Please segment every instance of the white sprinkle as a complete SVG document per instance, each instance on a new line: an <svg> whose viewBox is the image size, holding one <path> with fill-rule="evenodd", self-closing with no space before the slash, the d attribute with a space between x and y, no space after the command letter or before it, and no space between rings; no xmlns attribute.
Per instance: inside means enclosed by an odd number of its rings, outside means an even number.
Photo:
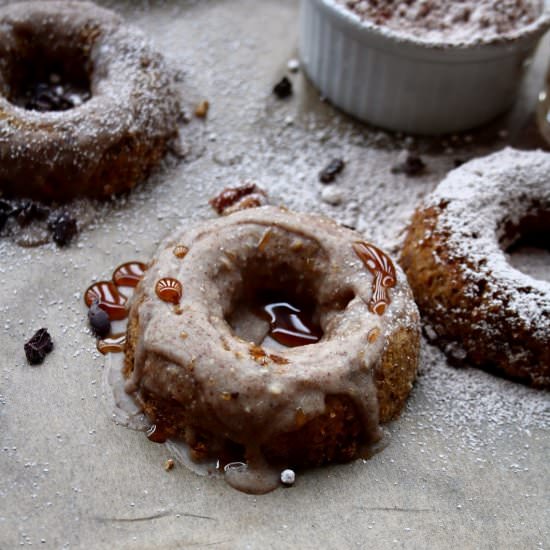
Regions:
<svg viewBox="0 0 550 550"><path fill-rule="evenodd" d="M295 482L295 472L290 469L286 469L281 472L281 473L280 477L281 481L284 485L290 486L294 484Z"/></svg>

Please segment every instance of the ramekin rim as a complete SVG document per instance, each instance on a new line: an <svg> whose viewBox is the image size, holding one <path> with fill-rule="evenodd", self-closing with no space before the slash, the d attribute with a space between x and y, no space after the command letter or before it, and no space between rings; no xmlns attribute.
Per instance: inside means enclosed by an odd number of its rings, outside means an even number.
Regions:
<svg viewBox="0 0 550 550"><path fill-rule="evenodd" d="M357 14L337 0L308 0L320 4L337 15L346 24L353 26L356 31L367 32L378 38L387 40L392 43L428 50L439 51L466 51L486 48L501 47L509 47L526 39L541 36L550 29L550 0L542 0L542 10L539 16L534 22L506 35L497 36L490 40L480 40L465 42L457 42L425 40L397 32L389 27L382 26L362 18Z"/></svg>

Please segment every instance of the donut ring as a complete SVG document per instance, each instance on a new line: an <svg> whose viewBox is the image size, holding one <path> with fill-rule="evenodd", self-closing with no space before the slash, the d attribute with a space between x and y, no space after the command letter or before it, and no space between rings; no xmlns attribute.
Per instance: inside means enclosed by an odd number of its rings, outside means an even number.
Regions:
<svg viewBox="0 0 550 550"><path fill-rule="evenodd" d="M263 458L271 464L299 467L352 460L380 439L379 424L399 415L416 375L419 344L418 313L404 274L383 251L361 240L361 235L320 216L298 214L266 205L232 214L191 229L184 228L164 242L137 289L130 309L125 366L129 393L133 394L151 420L168 437L183 437L198 454L223 456L226 449L239 447L252 468ZM250 327L249 296L266 289L293 294L314 304L312 316L324 332L318 343L280 349L261 342L267 331L263 321L255 317L247 335L242 327ZM179 282L179 300L160 296L168 280L172 291Z"/></svg>
<svg viewBox="0 0 550 550"><path fill-rule="evenodd" d="M427 324L427 335L436 340L454 357L541 388L550 388L550 283L525 274L510 265L504 251L523 234L534 232L547 235L550 230L550 155L542 152L520 152L510 148L481 159L472 161L451 172L428 199L426 205L415 213L402 253L401 264L406 272L418 305Z"/></svg>
<svg viewBox="0 0 550 550"><path fill-rule="evenodd" d="M160 54L156 52L140 30L124 25L119 15L88 2L54 1L29 1L6 6L0 10L0 190L6 195L21 195L36 199L60 201L83 195L102 198L129 189L145 177L164 155L169 140L176 135L179 110L174 83ZM34 77L31 73L50 71L53 67L70 79L85 83L92 95L89 100L69 110L41 112L20 107L13 103L23 80Z"/></svg>

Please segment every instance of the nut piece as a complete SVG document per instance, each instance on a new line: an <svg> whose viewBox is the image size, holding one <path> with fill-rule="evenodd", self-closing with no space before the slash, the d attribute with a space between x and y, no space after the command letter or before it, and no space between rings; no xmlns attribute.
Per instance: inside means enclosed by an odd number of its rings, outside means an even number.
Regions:
<svg viewBox="0 0 550 550"><path fill-rule="evenodd" d="M209 108L209 102L206 100L202 100L197 106L195 110L195 116L199 118L204 118L207 116Z"/></svg>
<svg viewBox="0 0 550 550"><path fill-rule="evenodd" d="M171 458L165 461L164 468L167 472L173 469L175 465L175 461Z"/></svg>
<svg viewBox="0 0 550 550"><path fill-rule="evenodd" d="M267 193L253 182L248 182L240 186L225 188L222 192L215 197L209 200L209 204L215 209L218 214L228 214L240 210L261 206L267 203Z"/></svg>

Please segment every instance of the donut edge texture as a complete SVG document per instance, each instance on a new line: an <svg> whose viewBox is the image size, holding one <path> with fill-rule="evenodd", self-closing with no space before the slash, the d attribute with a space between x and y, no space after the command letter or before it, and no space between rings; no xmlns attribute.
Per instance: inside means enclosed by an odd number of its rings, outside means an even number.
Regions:
<svg viewBox="0 0 550 550"><path fill-rule="evenodd" d="M247 458L259 453L269 462L296 467L314 466L334 462L345 462L364 455L365 446L374 445L379 438L378 423L386 423L399 415L411 390L417 373L419 349L419 316L404 274L396 264L396 286L390 290L391 302L382 316L368 310L374 278L353 250L353 243L362 239L361 235L320 216L292 213L282 209L266 206L232 214L177 233L162 244L143 280L137 288L130 311L125 366L129 389L150 419L169 427L169 435L185 439L198 458L215 455L227 443L243 444ZM196 315L196 304L182 300L180 315L175 315L155 297L152 289L161 275L180 278L185 292L192 292L194 283L181 276L190 272L179 267L172 254L174 247L183 245L190 250L180 264L201 259L193 254L193 247L216 232L237 230L247 225L255 240L271 227L305 240L313 236L321 243L330 238L332 248L337 243L348 265L342 270L356 274L358 293L341 313L352 319L341 319L338 313L329 321L342 326L373 325L367 334L355 334L346 340L344 327L327 346L321 343L272 353L267 348L251 359L249 351L257 352L259 347L232 336L215 311L211 315L214 331L199 331L202 339L221 331L217 352L208 354L208 348L189 341L195 328L185 320ZM204 372L210 360L219 372L232 366L218 359L232 355L238 358L234 370L244 383L219 387L214 380L210 389L204 385L208 377ZM334 366L334 378L343 377L342 385L330 380L322 366L328 359L349 363ZM155 335L162 323L177 323L159 339ZM292 373L292 367L309 373L319 368L319 379ZM181 390L180 385L187 388L186 404L174 398ZM195 269L204 275L206 265L198 260ZM226 262L221 256L216 263L222 271ZM176 340L183 330L185 337L183 343ZM216 399L207 394L211 391L222 396ZM348 354L348 347L363 346ZM251 379L249 392L246 377L251 373ZM245 230L239 243L249 237ZM193 413L190 403L199 404Z"/></svg>
<svg viewBox="0 0 550 550"><path fill-rule="evenodd" d="M522 222L550 215L550 154L542 152L525 152L507 148L489 156L471 161L452 171L414 214L402 251L400 263L406 273L422 315L427 337L439 344L452 360L465 361L487 370L538 388L550 389L550 283L530 277L510 265L503 250L517 238Z"/></svg>
<svg viewBox="0 0 550 550"><path fill-rule="evenodd" d="M22 196L47 201L66 201L76 197L105 198L130 189L146 178L164 156L171 140L177 136L180 113L179 92L176 87L175 73L141 30L125 23L118 14L87 1L77 2L56 0L47 2L29 1L5 6L0 11L0 89L7 90L8 83L4 81L9 55L17 55L17 36L21 29L52 34L52 40L78 40L78 47L86 52L93 67L90 77L92 97L80 106L64 111L38 112L15 106L2 94L0 98L0 189L5 195Z"/></svg>

